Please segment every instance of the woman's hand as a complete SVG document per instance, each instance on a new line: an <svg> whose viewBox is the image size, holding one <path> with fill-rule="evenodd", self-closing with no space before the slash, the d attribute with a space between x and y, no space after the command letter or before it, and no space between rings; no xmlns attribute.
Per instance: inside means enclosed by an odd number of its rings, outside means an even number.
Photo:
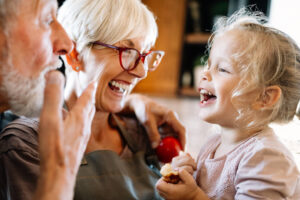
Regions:
<svg viewBox="0 0 300 200"><path fill-rule="evenodd" d="M173 136L175 136L179 138L181 144L183 149L184 149L186 141L186 131L183 125L179 121L176 113L173 111L157 103L149 98L142 95L136 94L132 94L128 96L124 110L124 112L133 111L137 117L139 121L143 124L149 136L153 148L157 147L160 141L160 137L159 128L163 126L164 127L168 126L171 128Z"/></svg>
<svg viewBox="0 0 300 200"><path fill-rule="evenodd" d="M208 199L208 198L204 192L202 191L200 187L198 187L192 175L187 172L186 170L182 169L179 170L179 175L181 180L180 182L176 184L168 183L164 181L163 182L163 178L159 179L157 183L156 184L156 188L161 196L167 200L201 200L199 199L204 200Z"/></svg>

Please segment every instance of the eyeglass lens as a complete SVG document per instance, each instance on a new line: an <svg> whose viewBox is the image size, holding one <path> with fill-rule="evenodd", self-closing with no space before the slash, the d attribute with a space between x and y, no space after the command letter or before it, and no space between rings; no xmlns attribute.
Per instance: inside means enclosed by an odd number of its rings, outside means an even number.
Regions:
<svg viewBox="0 0 300 200"><path fill-rule="evenodd" d="M128 70L135 68L136 63L139 58L139 52L133 49L127 49L122 52L122 58L121 56L122 62L122 64L125 69ZM155 52L152 52L146 56L143 64L148 67L147 68L148 70L152 70L156 68L159 64L163 56L160 52L153 51ZM140 62L142 60L141 58Z"/></svg>

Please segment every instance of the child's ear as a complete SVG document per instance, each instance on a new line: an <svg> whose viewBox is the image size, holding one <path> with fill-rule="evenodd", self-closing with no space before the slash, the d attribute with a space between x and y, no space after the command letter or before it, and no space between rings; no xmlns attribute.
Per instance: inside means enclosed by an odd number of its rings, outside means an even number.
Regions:
<svg viewBox="0 0 300 200"><path fill-rule="evenodd" d="M72 67L72 69L78 72L82 70L83 67L82 64L81 60L79 60L78 55L78 53L76 49L76 45L74 42L74 46L71 52L68 54L66 56L67 63Z"/></svg>
<svg viewBox="0 0 300 200"><path fill-rule="evenodd" d="M279 101L281 94L281 88L276 85L271 86L267 87L257 100L252 104L252 107L256 110L261 110L272 109L275 104Z"/></svg>

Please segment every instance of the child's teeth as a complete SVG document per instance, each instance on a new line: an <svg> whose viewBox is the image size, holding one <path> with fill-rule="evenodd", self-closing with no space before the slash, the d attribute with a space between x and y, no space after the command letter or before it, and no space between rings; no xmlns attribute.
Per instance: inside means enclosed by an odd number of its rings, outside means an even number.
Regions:
<svg viewBox="0 0 300 200"><path fill-rule="evenodd" d="M212 93L204 89L203 89L199 92L202 94L207 94L211 95Z"/></svg>
<svg viewBox="0 0 300 200"><path fill-rule="evenodd" d="M200 94L200 100L201 102L204 98L204 95L202 94Z"/></svg>

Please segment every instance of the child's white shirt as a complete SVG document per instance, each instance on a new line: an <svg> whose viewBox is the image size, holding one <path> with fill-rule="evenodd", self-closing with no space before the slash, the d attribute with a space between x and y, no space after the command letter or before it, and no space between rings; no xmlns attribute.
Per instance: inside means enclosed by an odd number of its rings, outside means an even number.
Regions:
<svg viewBox="0 0 300 200"><path fill-rule="evenodd" d="M300 176L299 171L290 152L279 140L270 127L246 140L240 144L231 151L225 155L214 159L213 155L221 140L220 135L216 135L212 136L201 150L197 160L197 170L195 173L195 178L197 183L211 199L241 199L239 200L266 199L274 200L281 199L291 199L293 200L300 199Z"/></svg>

